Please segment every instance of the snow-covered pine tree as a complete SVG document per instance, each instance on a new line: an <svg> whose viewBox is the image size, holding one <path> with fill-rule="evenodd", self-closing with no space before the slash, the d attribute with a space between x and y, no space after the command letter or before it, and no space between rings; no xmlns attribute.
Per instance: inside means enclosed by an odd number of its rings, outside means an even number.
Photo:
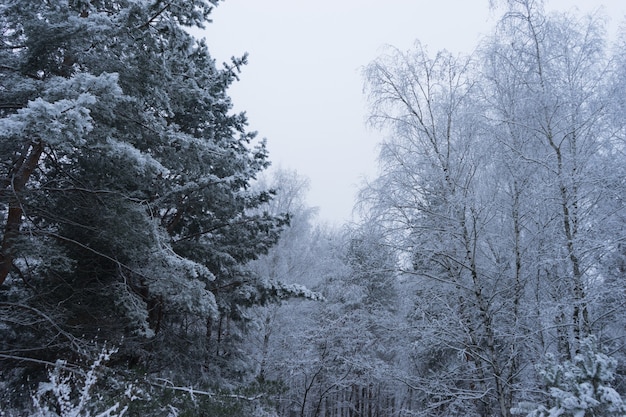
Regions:
<svg viewBox="0 0 626 417"><path fill-rule="evenodd" d="M88 354L93 339L119 345L118 366L140 366L149 373L176 374L187 383L207 378L205 363L215 363L215 354L227 358L230 353L210 346L227 337L227 322L238 319L238 309L263 285L241 266L265 251L275 242L286 218L255 210L272 197L269 190L251 192L249 185L268 164L266 145L246 129L246 116L232 113L227 90L245 61L245 56L219 69L211 57L206 44L191 37L186 27L202 26L218 0L70 0L50 2L7 0L0 5L0 252L0 372L15 381L28 373L32 384L45 375L41 363Z"/></svg>

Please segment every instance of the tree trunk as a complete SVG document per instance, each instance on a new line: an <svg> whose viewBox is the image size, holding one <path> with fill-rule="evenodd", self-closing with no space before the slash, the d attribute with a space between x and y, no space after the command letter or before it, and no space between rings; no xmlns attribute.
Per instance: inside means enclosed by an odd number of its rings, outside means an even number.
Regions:
<svg viewBox="0 0 626 417"><path fill-rule="evenodd" d="M12 267L14 255L14 243L18 236L22 221L23 211L19 196L25 189L27 182L37 166L44 147L42 141L37 141L30 144L14 166L5 182L7 183L4 192L9 195L9 208L0 250L0 286L4 283Z"/></svg>

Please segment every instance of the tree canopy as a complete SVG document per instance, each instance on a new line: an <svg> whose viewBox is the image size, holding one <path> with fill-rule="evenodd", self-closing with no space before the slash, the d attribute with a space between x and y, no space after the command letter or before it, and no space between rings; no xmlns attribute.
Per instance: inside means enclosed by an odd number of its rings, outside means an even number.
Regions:
<svg viewBox="0 0 626 417"><path fill-rule="evenodd" d="M41 363L54 363L59 357L72 360L92 356L100 342L119 347L118 360L156 375L201 380L217 376L216 357L230 358L226 322L242 320L240 308L266 298L264 284L243 266L271 248L288 219L285 214L271 214L259 208L273 197L271 189L253 190L250 184L269 164L265 143L248 130L245 114L234 114L227 90L246 61L244 56L219 69L203 41L194 40L186 28L205 24L216 1L77 1L4 1L0 7L1 46L0 51L0 167L1 192L0 305L3 337L0 343L2 374L15 373L36 380Z"/></svg>

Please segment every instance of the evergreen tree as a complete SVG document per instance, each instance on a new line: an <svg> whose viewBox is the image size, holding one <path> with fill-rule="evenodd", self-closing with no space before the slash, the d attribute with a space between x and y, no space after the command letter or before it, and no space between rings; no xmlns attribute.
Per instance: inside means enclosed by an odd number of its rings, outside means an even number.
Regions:
<svg viewBox="0 0 626 417"><path fill-rule="evenodd" d="M32 383L45 374L40 365L63 357L70 360L95 353L94 339L120 346L112 362L124 367L139 365L150 373L168 377L175 374L187 383L235 373L226 370L232 350L212 346L228 337L228 323L240 320L244 306L258 302L266 288L244 265L274 245L287 216L268 214L259 208L273 197L270 190L251 191L250 184L269 164L265 144L247 130L245 114L233 114L227 90L246 61L245 55L219 70L204 43L188 34L187 27L204 25L217 0L118 0L70 0L51 2L7 0L0 5L1 46L0 51L0 232L0 371L4 377L30 374Z"/></svg>
<svg viewBox="0 0 626 417"><path fill-rule="evenodd" d="M626 405L619 394L611 385L617 365L617 361L601 351L597 345L595 337L589 337L581 341L581 349L572 361L566 361L560 364L553 355L548 355L547 360L539 369L539 373L543 378L548 391L549 397L546 402L548 406L523 403L511 411L517 414L524 414L530 417L549 417L566 416L579 417L610 416L621 417L626 416Z"/></svg>

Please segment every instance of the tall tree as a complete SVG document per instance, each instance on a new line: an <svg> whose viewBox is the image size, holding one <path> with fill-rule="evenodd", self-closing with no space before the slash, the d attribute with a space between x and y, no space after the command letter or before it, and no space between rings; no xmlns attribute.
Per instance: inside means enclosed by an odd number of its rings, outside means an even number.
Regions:
<svg viewBox="0 0 626 417"><path fill-rule="evenodd" d="M395 51L371 64L365 72L372 104L372 122L391 127L392 137L383 144L381 155L383 174L362 195L371 201L373 212L392 234L388 238L390 242L399 243L405 262L404 270L422 282L422 298L416 303L425 314L416 315L416 325L425 327L420 333L435 336L434 340L422 340L425 355L443 354L439 364L450 361L442 383L424 385L423 396L441 403L439 409L446 414L458 400L465 400L463 407L491 415L496 407L506 411L510 403L508 358L511 353L511 341L499 340L498 329L503 278L496 273L498 260L489 253L493 236L491 229L496 213L493 203L494 188L488 176L491 165L484 125L479 116L481 108L472 60L440 52L432 59L421 45L417 44L415 50L407 53ZM421 371L425 377L433 370L429 367ZM434 330L428 330L432 326L444 326ZM443 320L431 320L438 316Z"/></svg>
<svg viewBox="0 0 626 417"><path fill-rule="evenodd" d="M243 265L266 251L276 240L287 219L258 209L271 198L270 190L250 190L251 181L269 165L265 143L246 130L246 116L232 113L227 91L246 59L233 59L232 64L218 70L205 43L187 34L186 26L203 26L217 1L81 1L42 2L9 0L0 5L2 44L0 51L0 167L2 222L0 253L1 364L4 371L20 364L30 366L64 356L85 354L92 338L121 346L118 358L165 376L178 371L180 378L208 379L207 367L189 364L216 363L210 346L217 330L224 337L228 322L240 319L240 306L250 302L250 291L264 291L263 285ZM213 354L226 359L230 353L223 350Z"/></svg>
<svg viewBox="0 0 626 417"><path fill-rule="evenodd" d="M558 296L562 304L561 329L571 328L572 346L564 340L561 344L570 356L577 348L576 340L581 340L592 331L589 302L595 266L606 253L607 245L598 241L601 237L595 233L602 229L604 207L615 207L608 199L614 193L603 184L610 160L603 161L613 145L612 132L621 128L611 124L612 75L612 66L604 50L605 36L601 20L592 16L580 19L567 15L556 15L547 20L538 3L528 1L511 2L509 14L501 21L492 45L489 77L502 99L493 106L496 122L507 130L499 135L504 145L517 157L515 170L531 166L536 173L529 184L540 181L545 184L532 199L544 201L543 211L534 215L554 219L543 225L544 231L550 230L550 237L545 239L544 256L552 256L551 281L558 280Z"/></svg>
<svg viewBox="0 0 626 417"><path fill-rule="evenodd" d="M569 359L579 350L580 341L592 333L605 334L608 316L616 318L621 304L604 296L624 289L604 273L608 259L619 258L618 246L623 237L623 203L614 197L622 192L623 158L618 140L624 126L614 111L620 77L605 51L603 26L596 18L545 14L537 1L507 1L508 9L491 38L487 38L475 57L457 59L444 51L430 57L419 43L412 52L393 51L369 65L364 75L372 107L371 120L391 133L380 149L381 175L362 192L362 201L376 221L386 229L388 242L399 251L405 273L413 278L417 293L412 321L416 327L416 366L411 384L421 395L422 407L448 416L462 409L467 414L508 416L516 400L530 396L536 385L531 366L552 349ZM624 338L622 331L605 335L607 340Z"/></svg>

